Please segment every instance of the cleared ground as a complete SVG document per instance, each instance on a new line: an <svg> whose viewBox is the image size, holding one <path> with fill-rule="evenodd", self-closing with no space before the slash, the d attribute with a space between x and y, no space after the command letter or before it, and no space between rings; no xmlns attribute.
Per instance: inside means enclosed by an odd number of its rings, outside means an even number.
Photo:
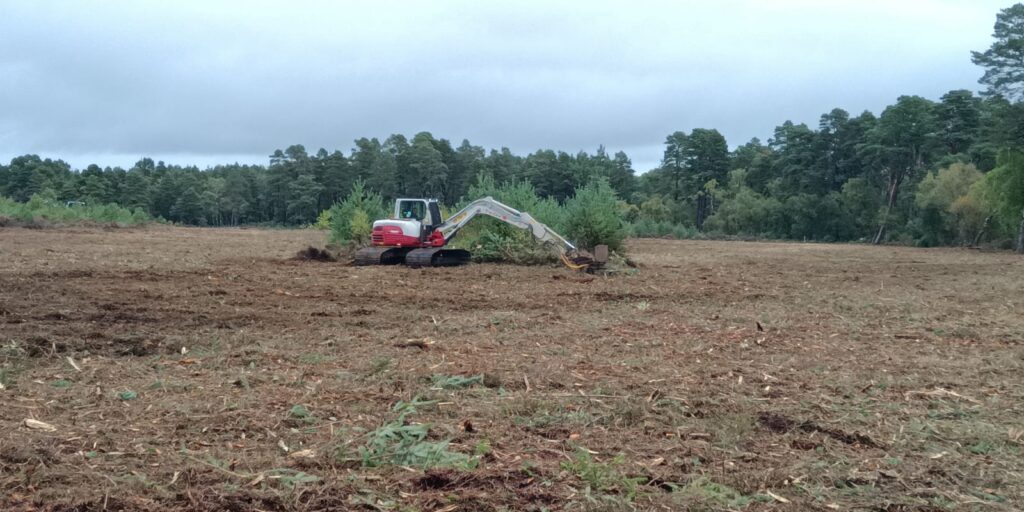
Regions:
<svg viewBox="0 0 1024 512"><path fill-rule="evenodd" d="M1017 510L1024 499L1024 259L1005 253L835 245L654 241L631 242L631 256L643 266L638 273L596 278L559 268L476 265L453 269L361 268L291 258L298 250L323 240L316 232L155 227L138 229L0 229L0 509L9 510L715 510ZM424 471L415 467L426 459L456 467Z"/></svg>

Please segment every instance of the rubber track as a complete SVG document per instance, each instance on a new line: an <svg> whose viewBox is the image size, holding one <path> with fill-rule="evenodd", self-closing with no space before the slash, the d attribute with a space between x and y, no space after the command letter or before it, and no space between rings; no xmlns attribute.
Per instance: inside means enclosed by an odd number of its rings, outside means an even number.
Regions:
<svg viewBox="0 0 1024 512"><path fill-rule="evenodd" d="M415 249L407 254L405 260L406 265L416 268L423 267L431 267L454 266L462 265L469 262L471 255L469 251L458 249L431 248L427 249Z"/></svg>
<svg viewBox="0 0 1024 512"><path fill-rule="evenodd" d="M380 265L395 265L403 263L407 254L413 249L409 248L389 247L371 247L361 249L355 253L355 263L357 266Z"/></svg>

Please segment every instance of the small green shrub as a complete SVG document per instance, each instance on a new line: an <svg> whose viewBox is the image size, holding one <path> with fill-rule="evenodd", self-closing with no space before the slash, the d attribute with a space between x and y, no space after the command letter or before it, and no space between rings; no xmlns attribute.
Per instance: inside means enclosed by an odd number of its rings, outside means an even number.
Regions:
<svg viewBox="0 0 1024 512"><path fill-rule="evenodd" d="M612 250L620 250L627 233L615 192L606 179L600 178L576 189L574 196L565 203L565 235L579 246L589 248L602 244L606 245Z"/></svg>
<svg viewBox="0 0 1024 512"><path fill-rule="evenodd" d="M353 186L351 192L345 199L331 207L328 214L329 218L330 231L329 240L333 243L361 246L368 244L372 233L372 221L387 217L387 211L383 200L380 194L367 190L361 181L357 181Z"/></svg>
<svg viewBox="0 0 1024 512"><path fill-rule="evenodd" d="M326 209L319 214L315 223L309 226L310 229L321 230L325 231L330 230L331 226L331 209Z"/></svg>
<svg viewBox="0 0 1024 512"><path fill-rule="evenodd" d="M356 210L353 213L349 222L350 241L357 246L365 246L370 244L372 232L372 225L373 221L369 216L367 212L363 210Z"/></svg>

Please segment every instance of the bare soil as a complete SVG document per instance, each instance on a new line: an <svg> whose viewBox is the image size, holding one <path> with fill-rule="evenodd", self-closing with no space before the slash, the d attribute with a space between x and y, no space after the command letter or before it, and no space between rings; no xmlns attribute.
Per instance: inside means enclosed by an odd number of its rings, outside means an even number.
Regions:
<svg viewBox="0 0 1024 512"><path fill-rule="evenodd" d="M0 230L0 510L838 510L1019 510L1024 499L1024 258L1009 253L838 245L643 240L629 242L630 255L641 268L609 276L588 276L563 268L476 264L458 268L354 267L296 253L324 245L320 232L158 227ZM427 425L430 434L411 449L434 447L465 462L429 469L366 456L380 427L400 426L397 402L421 402L405 418L406 426Z"/></svg>

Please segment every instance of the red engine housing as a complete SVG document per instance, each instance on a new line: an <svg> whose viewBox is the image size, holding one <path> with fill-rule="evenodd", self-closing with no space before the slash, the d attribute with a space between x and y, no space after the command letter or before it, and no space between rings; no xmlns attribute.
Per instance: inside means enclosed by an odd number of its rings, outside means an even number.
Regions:
<svg viewBox="0 0 1024 512"><path fill-rule="evenodd" d="M399 226L386 226L374 226L371 237L371 244L375 246L402 247L441 247L445 245L445 241L443 236L440 231L434 230L424 241L417 237L406 235Z"/></svg>

